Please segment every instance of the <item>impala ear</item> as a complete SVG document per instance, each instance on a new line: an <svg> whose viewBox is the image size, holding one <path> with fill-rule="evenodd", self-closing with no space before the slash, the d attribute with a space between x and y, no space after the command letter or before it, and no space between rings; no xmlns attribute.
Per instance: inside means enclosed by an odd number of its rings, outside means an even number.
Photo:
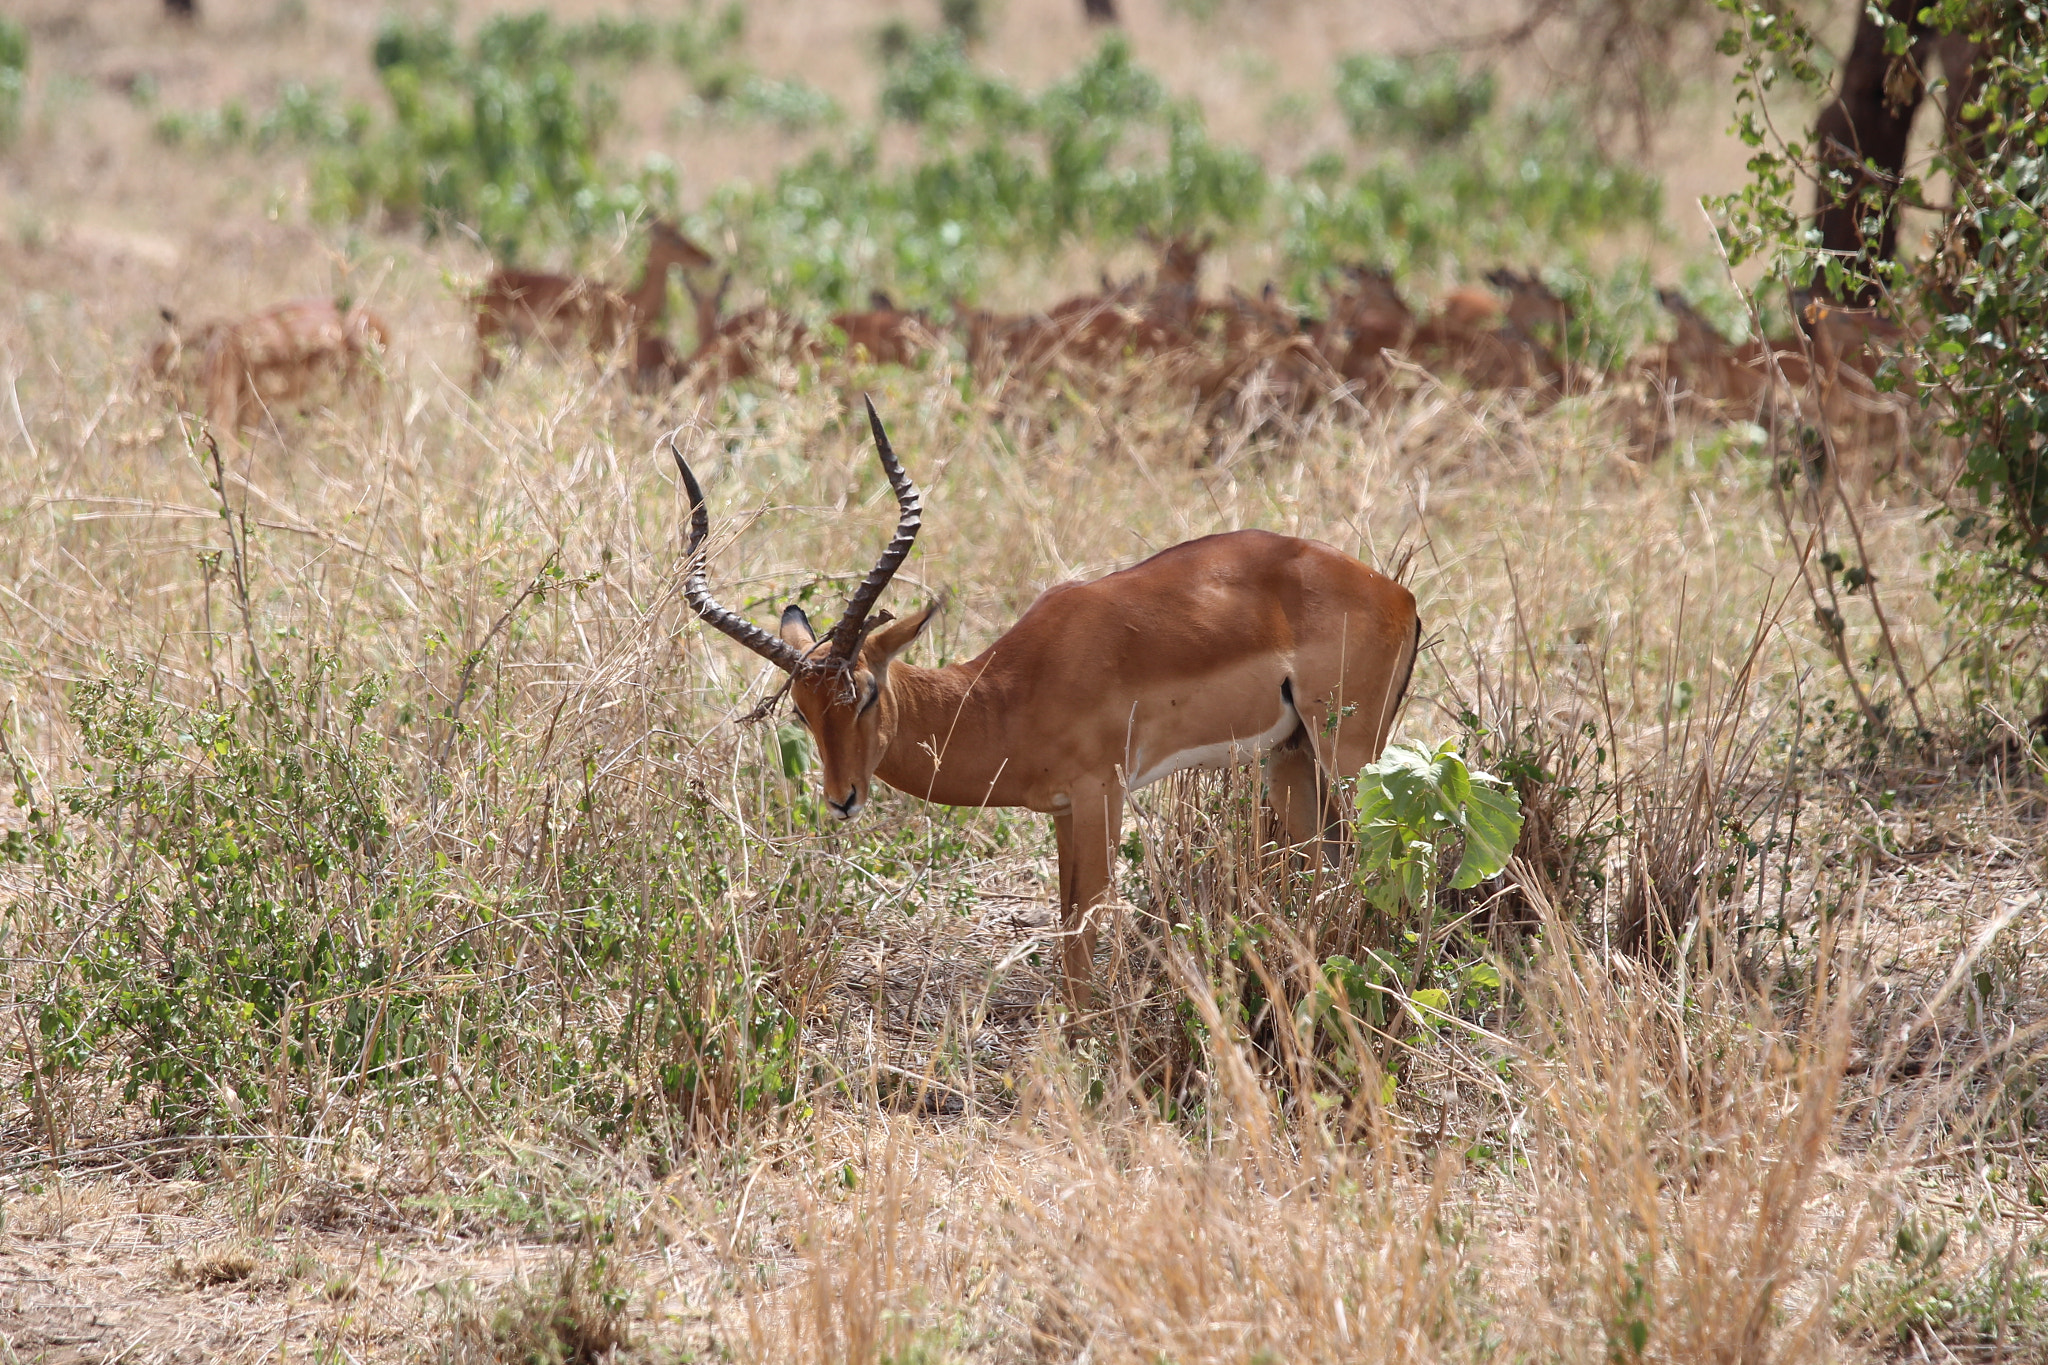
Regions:
<svg viewBox="0 0 2048 1365"><path fill-rule="evenodd" d="M862 650L862 660L872 672L881 673L897 654L914 642L938 612L941 603L935 600L922 610L902 619L888 622L870 633Z"/></svg>
<svg viewBox="0 0 2048 1365"><path fill-rule="evenodd" d="M780 618L779 633L783 641L801 652L807 652L815 645L815 633L804 611L798 605L792 604L785 608Z"/></svg>

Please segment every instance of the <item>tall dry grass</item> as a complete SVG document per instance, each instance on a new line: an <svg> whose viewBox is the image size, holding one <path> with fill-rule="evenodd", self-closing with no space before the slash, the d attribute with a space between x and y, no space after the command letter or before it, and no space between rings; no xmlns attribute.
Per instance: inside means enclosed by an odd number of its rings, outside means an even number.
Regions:
<svg viewBox="0 0 2048 1365"><path fill-rule="evenodd" d="M1299 420L1273 410L1207 428L1145 385L1001 403L942 356L923 372L790 373L703 407L531 360L472 397L459 288L475 252L309 230L140 153L143 114L97 107L43 131L0 259L27 285L0 304L0 687L13 858L0 865L6 934L0 1149L9 1251L52 1258L90 1239L130 1283L95 1282L109 1321L124 1294L171 1305L140 1341L164 1344L227 1301L277 1312L212 1353L273 1354L278 1341L357 1359L567 1357L582 1348L772 1360L1724 1359L2038 1358L2042 1339L2039 776L1870 751L1796 581L1807 513L1739 434L1687 430L1657 465L1630 459L1625 414L1597 393L1540 410L1410 377L1387 404ZM1506 879L1437 911L1458 954L1495 964L1506 984L1430 1026L1392 1002L1330 1009L1333 958L1404 947L1346 874L1298 872L1258 844L1255 772L1165 784L1139 795L1099 1019L1070 1047L1053 1019L1052 842L1035 816L937 810L891 796L847 830L816 821L797 736L735 723L774 679L692 622L678 595L683 506L655 442L679 424L712 498L717 591L764 622L787 599L830 606L871 562L894 513L853 404L872 391L931 511L896 597L951 596L920 662L978 651L1052 581L1102 573L1187 537L1256 524L1411 568L1430 638L1400 736L1450 738L1518 783L1531 823ZM278 415L221 469L135 377L159 301L201 313L342 288L395 320L382 398ZM204 903L192 858L225 824L176 814L178 793L229 792L226 756L252 764L259 860L231 885L287 908L285 942L338 945L268 1016L158 1048L122 993L160 979L172 916ZM1953 642L1923 589L1937 543L1907 484L1889 482L1857 510L1900 653L1917 679ZM331 831L346 758L389 823L313 873L294 822ZM86 744L89 697L158 717L149 763ZM159 212L179 266L95 196L96 175ZM197 920L184 942L226 975L242 939ZM1263 83L1241 72L1239 104L1217 126L1255 125ZM1845 657L1863 668L1876 623L1851 609ZM146 1074L128 1095L136 1056L169 1061L183 1089ZM194 67L165 98L221 99ZM28 841L30 810L64 831L55 846Z"/></svg>
<svg viewBox="0 0 2048 1365"><path fill-rule="evenodd" d="M1787 792L1786 715L1827 683L1826 645L1785 618L1782 540L1758 516L1768 471L1700 443L1650 469L1626 462L1598 399L1534 413L1429 387L1359 419L1250 434L1227 461L1168 407L979 406L946 370L805 378L787 395L745 389L702 411L628 400L593 376L526 366L481 403L401 352L380 405L280 419L217 476L176 423L129 388L126 356L85 341L42 351L7 458L8 747L28 800L64 822L72 863L11 865L12 1143L39 1163L89 1171L116 1149L248 1190L245 1236L381 1198L467 1238L508 1232L565 1249L462 1317L468 1351L520 1351L559 1299L591 1339L712 1342L758 1360L1414 1358L1801 1359L1887 1349L1900 1313L1844 1286L1895 1285L1890 1241L1914 1202L1901 1158L1946 1150L1963 1082L1936 1080L1918 1109L1873 1124L1867 1005L1881 966L1821 910L1852 878L1813 847L1758 839L1766 813L1828 792ZM1258 524L1317 536L1382 562L1415 545L1413 579L1434 639L1401 733L1436 738L1475 723L1548 812L1511 875L1514 915L1443 908L1508 977L1503 993L1431 1028L1399 1009L1319 1024L1301 1010L1333 956L1402 948L1347 876L1300 872L1258 845L1255 774L1169 783L1140 795L1101 1018L1071 1050L1050 1029L1049 839L1026 815L935 811L895 797L850 831L815 823L792 736L733 723L772 679L693 625L679 599L680 502L653 451L679 419L712 494L719 591L763 618L792 596L829 604L866 566L888 519L885 488L848 407L872 389L933 511L898 595L954 594L928 658L978 649L1042 587L1217 528ZM363 880L387 899L329 906L323 927L393 965L294 1007L317 1022L374 999L387 1037L264 1064L204 1106L170 1112L122 1094L121 1033L52 1069L36 1019L116 882L148 918L181 874L59 798L109 768L83 751L76 715L82 681L113 676L176 715L254 714L266 686L322 672L382 682L356 737L382 763L391 829ZM1865 530L1904 560L1925 534L1912 510L1872 509ZM1657 948L1625 952L1633 907L1654 894ZM209 756L174 743L171 768L201 777ZM2024 1041L1994 1064L2006 1078L2032 1064ZM660 1278L683 1247L699 1278ZM17 319L10 353L38 353Z"/></svg>

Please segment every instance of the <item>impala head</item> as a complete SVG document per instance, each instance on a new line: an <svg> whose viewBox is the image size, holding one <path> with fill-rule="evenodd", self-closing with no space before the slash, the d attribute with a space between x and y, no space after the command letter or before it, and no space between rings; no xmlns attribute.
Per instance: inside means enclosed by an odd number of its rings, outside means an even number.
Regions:
<svg viewBox="0 0 2048 1365"><path fill-rule="evenodd" d="M648 229L652 248L666 257L670 263L679 266L686 271L706 269L717 263L713 257L666 219L655 217L649 220Z"/></svg>
<svg viewBox="0 0 2048 1365"><path fill-rule="evenodd" d="M668 439L692 506L685 596L698 617L790 674L788 692L799 716L815 740L820 755L826 804L836 818L849 819L867 802L874 774L894 735L897 709L890 687L890 664L924 629L937 609L936 602L904 620L873 612L874 605L910 551L921 524L921 496L895 456L871 400L866 410L881 463L900 502L898 531L865 579L853 592L839 621L820 636L800 607L792 605L784 610L776 635L764 631L711 598L706 582L704 547L710 524L701 489L672 436Z"/></svg>

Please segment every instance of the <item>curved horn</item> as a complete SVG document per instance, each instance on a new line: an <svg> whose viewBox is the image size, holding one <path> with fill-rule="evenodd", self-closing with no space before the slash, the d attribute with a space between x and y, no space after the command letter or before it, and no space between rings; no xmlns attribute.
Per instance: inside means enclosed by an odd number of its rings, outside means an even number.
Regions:
<svg viewBox="0 0 2048 1365"><path fill-rule="evenodd" d="M877 600L910 552L921 525L921 494L897 459L871 398L865 398L867 414L881 463L897 497L901 511L897 532L874 566L849 599L845 613L830 633L833 654L838 658L852 660L861 642L865 621Z"/></svg>
<svg viewBox="0 0 2048 1365"><path fill-rule="evenodd" d="M700 485L680 452L674 431L666 438L679 469L691 506L691 531L686 554L688 571L682 588L691 608L701 619L787 672L794 673L806 664L804 656L781 638L769 634L711 598L706 581L704 543L708 537L709 517Z"/></svg>

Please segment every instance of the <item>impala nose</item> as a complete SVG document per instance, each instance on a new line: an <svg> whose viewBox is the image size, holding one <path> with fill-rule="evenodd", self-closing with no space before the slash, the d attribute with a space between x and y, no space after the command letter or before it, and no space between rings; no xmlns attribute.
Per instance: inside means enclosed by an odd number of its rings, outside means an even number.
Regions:
<svg viewBox="0 0 2048 1365"><path fill-rule="evenodd" d="M849 821L855 814L860 804L858 787L850 787L843 801L827 796L827 805L837 819Z"/></svg>

